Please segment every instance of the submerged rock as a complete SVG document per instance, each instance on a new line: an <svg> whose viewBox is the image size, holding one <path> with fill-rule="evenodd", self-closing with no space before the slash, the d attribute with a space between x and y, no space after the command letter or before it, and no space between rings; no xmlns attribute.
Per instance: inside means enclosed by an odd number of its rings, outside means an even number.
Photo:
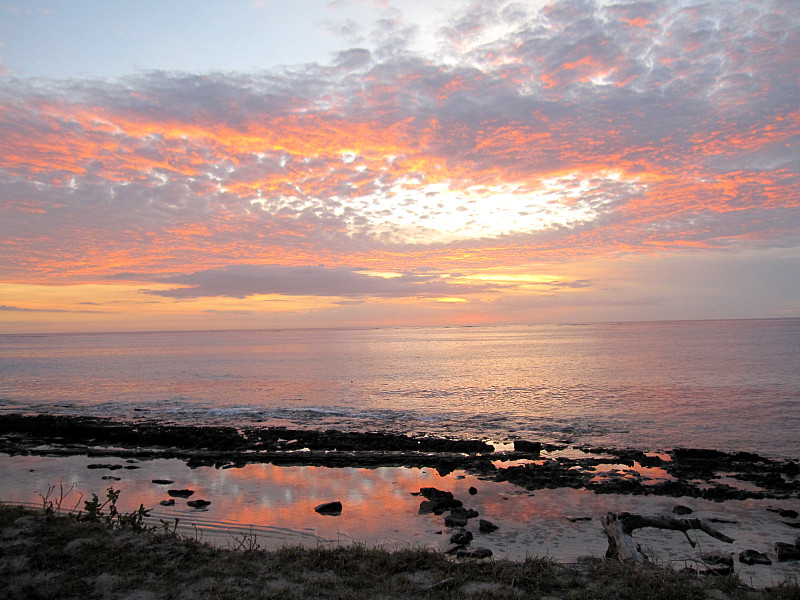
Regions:
<svg viewBox="0 0 800 600"><path fill-rule="evenodd" d="M166 500L164 500L160 501L160 505L165 506L171 506L175 505L175 500L171 498L172 499Z"/></svg>

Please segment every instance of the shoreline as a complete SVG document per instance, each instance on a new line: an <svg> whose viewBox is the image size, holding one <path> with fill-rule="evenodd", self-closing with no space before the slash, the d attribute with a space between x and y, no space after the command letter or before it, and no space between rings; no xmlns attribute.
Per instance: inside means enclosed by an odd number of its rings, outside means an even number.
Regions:
<svg viewBox="0 0 800 600"><path fill-rule="evenodd" d="M800 498L800 461L793 459L776 460L748 452L728 453L708 448L681 448L649 453L640 450L515 440L512 448L499 450L485 441L413 436L397 433L324 431L266 427L185 426L152 422L128 423L104 418L80 416L0 414L0 452L12 455L110 456L129 459L174 458L185 462L190 468L209 466L230 468L259 463L282 465L373 468L384 466L434 468L443 475L459 469L495 481L506 481L529 491L560 488L583 489L599 494L649 495L700 498L721 502L727 500Z"/></svg>
<svg viewBox="0 0 800 600"><path fill-rule="evenodd" d="M572 563L582 556L602 556L608 544L599 521L610 511L674 517L680 507L737 539L732 547L699 535L700 548L692 549L681 534L649 529L635 536L655 560L670 564L701 565L703 552L715 551L735 556L748 549L771 556L772 566L736 564L735 573L760 589L781 581L800 579L800 561L777 561L775 543L793 543L800 527L796 461L777 461L747 453L728 454L709 449L675 449L667 453L651 454L629 449L583 448L518 440L512 448L496 449L482 441L421 438L380 432L351 433L270 428L240 432L232 429L125 423L92 417L0 416L0 465L15 484L0 487L0 500L27 498L25 505L36 506L36 497L64 474L81 485L79 492L103 496L108 486L121 490L124 502L139 500L154 511L152 521L180 519L184 536L200 529L219 547L230 541L231 531L251 531L268 549L296 543L309 547L359 543L389 549L420 546L445 552L454 546L447 541L463 528L476 536L469 548L485 546L493 550L493 560L522 560L530 553ZM478 517L461 527L447 525L446 514L423 511L422 489L432 487L454 494L455 498L501 529L493 534L478 531ZM171 489L189 488L211 505L198 511L181 498L172 506L163 506ZM332 500L343 500L344 513L336 517L319 517L313 507Z"/></svg>

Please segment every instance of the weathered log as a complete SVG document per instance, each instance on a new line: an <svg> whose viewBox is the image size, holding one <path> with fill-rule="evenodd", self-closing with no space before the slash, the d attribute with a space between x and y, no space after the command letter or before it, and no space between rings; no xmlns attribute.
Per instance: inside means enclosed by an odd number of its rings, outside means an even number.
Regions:
<svg viewBox="0 0 800 600"><path fill-rule="evenodd" d="M731 543L735 540L727 536L712 527L705 522L697 518L683 519L661 516L645 516L627 513L609 513L600 519L608 539L608 548L605 557L614 558L624 562L631 561L638 564L642 564L648 560L638 543L632 538L632 532L636 529L648 527L679 531L683 533L693 548L697 543L689 537L687 532L691 530L701 531L714 538L727 543Z"/></svg>

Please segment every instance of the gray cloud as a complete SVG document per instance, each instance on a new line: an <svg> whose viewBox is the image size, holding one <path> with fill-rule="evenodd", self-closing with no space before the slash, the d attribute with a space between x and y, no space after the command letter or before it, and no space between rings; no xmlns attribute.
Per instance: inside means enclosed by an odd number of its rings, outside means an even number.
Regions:
<svg viewBox="0 0 800 600"><path fill-rule="evenodd" d="M58 309L44 309L20 307L9 305L0 305L0 311L9 312L42 313L90 313L101 312L99 311L90 311Z"/></svg>
<svg viewBox="0 0 800 600"><path fill-rule="evenodd" d="M162 279L160 282L187 285L192 287L167 290L151 290L146 293L154 295L177 298L220 297L244 298L256 294L277 294L291 296L316 296L361 299L369 297L393 298L408 297L434 297L470 294L497 290L499 286L479 285L455 285L448 283L437 275L424 275L404 274L398 277L388 278L366 275L350 268L313 266L292 267L272 265L235 265L219 269L210 269Z"/></svg>

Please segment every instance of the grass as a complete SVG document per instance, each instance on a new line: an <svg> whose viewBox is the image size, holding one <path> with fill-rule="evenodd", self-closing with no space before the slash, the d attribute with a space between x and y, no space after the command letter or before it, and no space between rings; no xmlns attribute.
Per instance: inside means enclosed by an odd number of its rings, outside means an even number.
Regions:
<svg viewBox="0 0 800 600"><path fill-rule="evenodd" d="M139 527L129 519L106 520L101 512L94 518L52 511L34 511L19 507L0 505L0 597L11 599L64 598L138 598L142 599L201 598L240 599L245 598L337 598L352 599L383 598L538 598L546 596L567 600L614 599L686 600L712 598L781 600L800 597L800 588L794 583L759 591L749 590L735 577L688 575L657 566L637 567L603 559L586 559L575 565L562 565L541 557L518 562L495 560L458 562L433 549L411 548L392 551L360 545L330 548L287 547L274 551L263 551L252 536L240 534L230 549L219 549L192 538L178 536L164 528Z"/></svg>

